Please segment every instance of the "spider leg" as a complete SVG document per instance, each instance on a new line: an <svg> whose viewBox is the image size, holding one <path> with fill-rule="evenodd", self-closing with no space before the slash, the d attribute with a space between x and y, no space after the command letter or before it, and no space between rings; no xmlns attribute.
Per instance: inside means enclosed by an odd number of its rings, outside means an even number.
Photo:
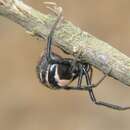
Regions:
<svg viewBox="0 0 130 130"><path fill-rule="evenodd" d="M89 65L89 70L90 80L92 81L93 70L91 65Z"/></svg>
<svg viewBox="0 0 130 130"><path fill-rule="evenodd" d="M62 9L58 9L60 10L57 10L57 15L58 15L56 20L51 29L47 39L47 58L48 62L52 60L54 59L52 59L51 48L52 44L52 40L54 33L55 30L59 22L62 18Z"/></svg>
<svg viewBox="0 0 130 130"><path fill-rule="evenodd" d="M97 105L99 105L103 106L117 110L125 110L130 109L130 107L124 107L112 104L100 101L97 101L93 91L92 87L89 88L91 89L88 89L89 94L92 101L93 102ZM83 69L85 74L86 80L88 87L93 85L90 84L92 83L91 82L90 77L88 73L86 72L84 68Z"/></svg>
<svg viewBox="0 0 130 130"><path fill-rule="evenodd" d="M90 81L92 81L92 79L93 69L91 65L90 64L87 66L88 67L84 66L84 70L87 74L88 73ZM103 75L100 79L100 80L93 84L91 84L90 88L92 86L93 87L97 87L108 75L111 71L111 70L107 73L103 73Z"/></svg>
<svg viewBox="0 0 130 130"><path fill-rule="evenodd" d="M82 83L82 79L84 75L83 68L82 70L83 65L79 64L80 70L79 74L78 79L77 87L72 86L68 86L63 89L70 90L85 90L83 91L87 90L87 92L90 88L94 88L96 86L86 86L88 87L81 85ZM91 70L93 69L89 69L89 65L88 63L88 68L87 66L88 70ZM90 75L93 75L91 73L93 72L91 71L90 71Z"/></svg>
<svg viewBox="0 0 130 130"><path fill-rule="evenodd" d="M81 68L80 71L78 79L77 88L83 88L81 87L83 75L83 70ZM82 67L82 66L83 65L79 66Z"/></svg>
<svg viewBox="0 0 130 130"><path fill-rule="evenodd" d="M94 87L96 87L109 75L105 73L104 74L102 78L101 76L101 79L97 82L94 84L90 84Z"/></svg>

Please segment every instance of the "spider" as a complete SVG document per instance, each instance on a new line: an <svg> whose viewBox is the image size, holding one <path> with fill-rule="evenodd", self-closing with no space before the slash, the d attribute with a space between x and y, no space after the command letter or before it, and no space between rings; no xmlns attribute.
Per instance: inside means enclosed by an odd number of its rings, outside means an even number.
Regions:
<svg viewBox="0 0 130 130"><path fill-rule="evenodd" d="M93 91L93 88L97 87L105 78L108 74L104 74L102 78L95 84L92 84L92 76L93 70L92 65L91 65L88 63L81 63L81 62L77 60L79 55L77 55L75 59L67 58L63 58L56 54L51 51L52 42L54 33L57 26L59 22L62 18L62 8L60 7L56 7L56 4L54 8L47 7L56 13L57 14L57 18L55 22L52 27L47 39L47 48L46 52L44 52L37 66L37 73L41 83L45 85L49 88L54 89L76 90L87 90L93 103L95 103L95 104L118 110L125 110L130 109L130 107L124 107L108 103L100 101L97 101ZM72 86L70 86L70 83L76 79L77 78L78 78L78 82L76 87ZM82 84L82 80L84 76L86 81L86 86L83 86Z"/></svg>

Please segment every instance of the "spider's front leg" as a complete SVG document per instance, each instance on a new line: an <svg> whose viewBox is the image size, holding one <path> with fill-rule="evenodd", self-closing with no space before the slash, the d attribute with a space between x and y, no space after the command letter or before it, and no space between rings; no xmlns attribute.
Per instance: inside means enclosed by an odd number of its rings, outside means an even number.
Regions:
<svg viewBox="0 0 130 130"><path fill-rule="evenodd" d="M53 58L51 50L52 44L53 41L52 41L54 34L54 33L59 22L63 19L62 12L62 8L57 6L55 3L51 2L44 2L44 3L50 6L47 6L47 8L55 13L57 17L55 22L51 28L50 32L47 38L47 54L46 59L47 57L48 62L53 62L57 61L58 62L57 60ZM53 7L50 7L51 6Z"/></svg>

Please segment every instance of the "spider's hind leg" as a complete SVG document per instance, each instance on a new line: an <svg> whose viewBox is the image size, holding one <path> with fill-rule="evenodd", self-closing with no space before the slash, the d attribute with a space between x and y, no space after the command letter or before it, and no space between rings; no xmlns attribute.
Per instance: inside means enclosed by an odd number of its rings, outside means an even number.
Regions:
<svg viewBox="0 0 130 130"><path fill-rule="evenodd" d="M130 107L123 107L121 106L108 103L107 102L97 101L93 91L91 81L89 75L85 70L84 68L84 74L85 72L86 81L89 88L90 85L90 89L88 89L89 94L92 101L93 102L97 105L99 105L103 106L117 110L125 110L130 109ZM102 80L101 80L96 84L99 85ZM104 75L104 77L105 77L105 76Z"/></svg>
<svg viewBox="0 0 130 130"><path fill-rule="evenodd" d="M85 75L87 73L89 76L90 81L92 82L93 69L91 65L89 64L88 66L84 66L84 68L83 68ZM103 73L103 75L97 82L93 84L91 83L92 84L88 87L92 87L93 88L98 86L106 77L110 74L111 70L107 73Z"/></svg>

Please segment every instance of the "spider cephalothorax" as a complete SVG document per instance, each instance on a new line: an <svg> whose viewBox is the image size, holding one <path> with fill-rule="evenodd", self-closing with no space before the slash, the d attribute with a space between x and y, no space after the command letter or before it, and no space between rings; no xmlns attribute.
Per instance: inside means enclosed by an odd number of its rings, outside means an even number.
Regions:
<svg viewBox="0 0 130 130"><path fill-rule="evenodd" d="M96 105L100 105L108 107L114 109L119 110L123 110L130 109L130 107L123 107L100 101L97 101L93 91L93 88L99 85L104 79L107 75L108 74L104 74L104 75L96 84L92 84L92 74L93 70L91 65L88 63L82 63L76 59L78 59L78 54L77 57L75 59L67 58L63 58L56 54L51 51L52 41L53 36L57 25L62 18L62 8L55 5L55 8L52 8L48 7L52 10L58 15L56 20L52 27L47 39L47 49L43 54L37 66L37 73L41 83L45 85L50 88L54 89L58 89L77 90L87 90L89 93L91 99ZM70 86L70 83L77 78L78 78L78 82L76 87ZM83 77L85 77L86 83L86 85L84 86L82 85L82 81Z"/></svg>

